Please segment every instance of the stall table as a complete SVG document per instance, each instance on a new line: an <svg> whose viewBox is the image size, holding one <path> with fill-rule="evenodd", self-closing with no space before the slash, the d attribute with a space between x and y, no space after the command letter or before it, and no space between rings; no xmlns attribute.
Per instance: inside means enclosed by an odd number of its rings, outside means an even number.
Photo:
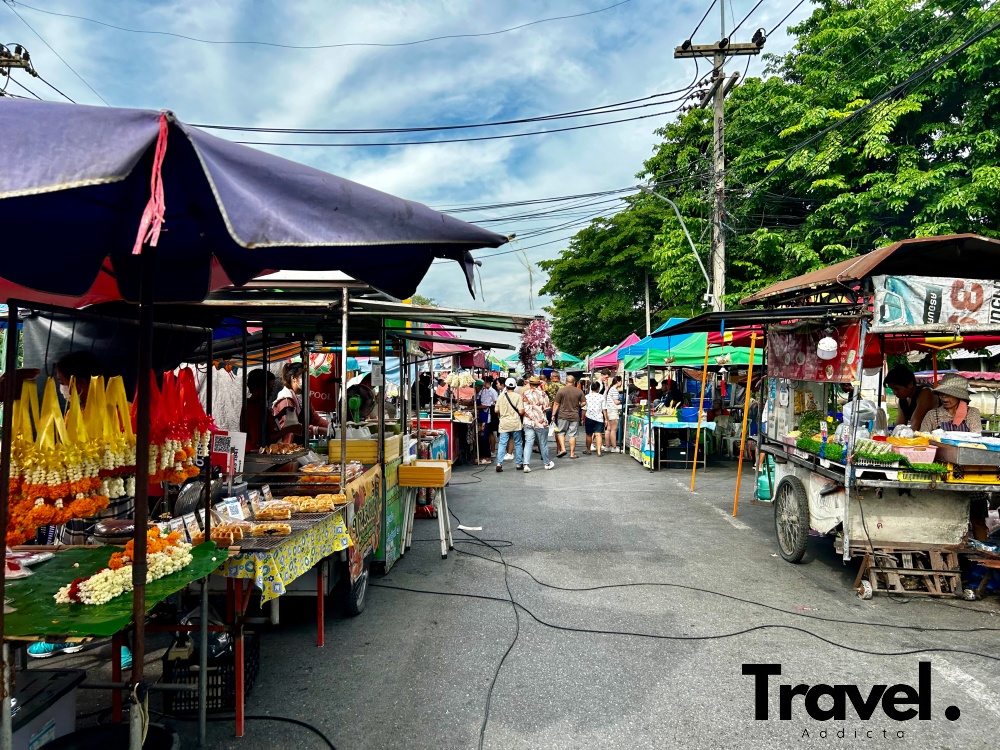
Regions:
<svg viewBox="0 0 1000 750"><path fill-rule="evenodd" d="M651 440L649 433L650 421L648 415L628 414L627 443L629 454L647 468L657 470L665 465L680 465L690 469L693 459L682 452L676 458L670 456L669 451L674 450L665 445L672 431L683 432L682 446L693 446L690 433L698 428L698 424L694 422L681 422L654 415L651 422L654 433ZM699 448L700 460L703 468L707 463L707 440L702 439ZM702 422L700 426L702 430L714 431L716 427L715 422Z"/></svg>

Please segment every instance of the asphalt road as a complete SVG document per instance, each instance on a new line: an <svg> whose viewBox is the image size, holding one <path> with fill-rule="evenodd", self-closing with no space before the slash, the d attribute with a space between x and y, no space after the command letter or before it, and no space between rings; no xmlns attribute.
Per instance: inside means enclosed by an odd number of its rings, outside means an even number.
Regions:
<svg viewBox="0 0 1000 750"><path fill-rule="evenodd" d="M771 509L751 506L752 476L746 475L739 518L731 518L735 468L728 463L699 475L695 494L688 491L689 474L678 471L649 472L624 455L558 460L556 470L518 473L457 469L449 497L453 514L501 548L460 543L446 561L440 558L436 521L417 521L414 548L370 591L367 609L359 618L328 617L325 649L315 648L315 613L307 599L287 603L279 630L264 635L261 671L246 712L297 718L319 727L338 749L477 748L490 688L499 662L510 648L493 688L483 746L490 749L591 748L995 748L1000 731L1000 599L971 603L912 598L859 601L850 589L857 565L843 566L828 539L813 538L804 564L791 566L776 555ZM848 704L846 721L811 719L796 697L791 720L778 720L778 683L857 685L863 698L874 685L918 684L918 662L931 662L931 720L894 721L879 708L864 722ZM244 739L234 740L230 722L210 726L210 748L327 748L303 728L253 720ZM743 664L781 664L782 676L770 678L769 720L754 720L754 678L742 674ZM977 632L941 632L934 628L996 628ZM500 553L506 562L531 572L543 585L519 570L500 565ZM950 705L962 712L955 722L944 717ZM923 649L943 649L919 654L887 655ZM508 588L521 607L515 612L508 598ZM829 708L833 698L822 697L818 708ZM192 748L190 725L180 726Z"/></svg>

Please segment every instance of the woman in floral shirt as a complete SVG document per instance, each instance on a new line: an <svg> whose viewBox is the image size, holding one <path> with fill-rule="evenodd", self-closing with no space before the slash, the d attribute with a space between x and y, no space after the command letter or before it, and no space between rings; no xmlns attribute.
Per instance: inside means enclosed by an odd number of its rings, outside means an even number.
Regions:
<svg viewBox="0 0 1000 750"><path fill-rule="evenodd" d="M534 375L528 380L528 385L521 394L524 407L524 421L525 447L523 469L524 473L530 472L529 462L531 458L533 445L537 439L541 458L544 468L550 471L555 465L549 458L548 443L548 429L549 423L546 413L551 404L550 399L538 376Z"/></svg>

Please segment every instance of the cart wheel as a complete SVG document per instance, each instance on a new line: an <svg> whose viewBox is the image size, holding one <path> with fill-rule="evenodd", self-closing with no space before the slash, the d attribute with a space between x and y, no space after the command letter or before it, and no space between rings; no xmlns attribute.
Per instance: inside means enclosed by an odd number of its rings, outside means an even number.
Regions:
<svg viewBox="0 0 1000 750"><path fill-rule="evenodd" d="M807 494L804 486L800 480L793 476L786 476L779 483L774 493L775 530L780 554L788 562L799 563L805 554L809 528L809 514Z"/></svg>
<svg viewBox="0 0 1000 750"><path fill-rule="evenodd" d="M974 601L978 599L977 594L975 589L971 588L965 588L962 592L963 598L967 601Z"/></svg>
<svg viewBox="0 0 1000 750"><path fill-rule="evenodd" d="M868 580L862 580L857 591L858 598L864 600L869 600L873 598L873 588L871 582Z"/></svg>
<svg viewBox="0 0 1000 750"><path fill-rule="evenodd" d="M365 609L371 562L371 555L365 557L362 572L356 581L351 582L349 571L345 573L344 582L344 602L347 615L353 617L361 614Z"/></svg>

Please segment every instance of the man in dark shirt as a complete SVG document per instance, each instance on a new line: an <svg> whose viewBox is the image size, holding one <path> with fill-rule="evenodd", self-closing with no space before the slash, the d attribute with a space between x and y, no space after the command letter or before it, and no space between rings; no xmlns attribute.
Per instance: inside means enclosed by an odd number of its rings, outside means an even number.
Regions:
<svg viewBox="0 0 1000 750"><path fill-rule="evenodd" d="M576 438L580 422L580 411L585 402L585 394L575 384L575 377L567 376L566 385L557 392L553 404L553 411L556 421L557 457L564 457L566 453L566 439L569 444L569 457L575 459Z"/></svg>

